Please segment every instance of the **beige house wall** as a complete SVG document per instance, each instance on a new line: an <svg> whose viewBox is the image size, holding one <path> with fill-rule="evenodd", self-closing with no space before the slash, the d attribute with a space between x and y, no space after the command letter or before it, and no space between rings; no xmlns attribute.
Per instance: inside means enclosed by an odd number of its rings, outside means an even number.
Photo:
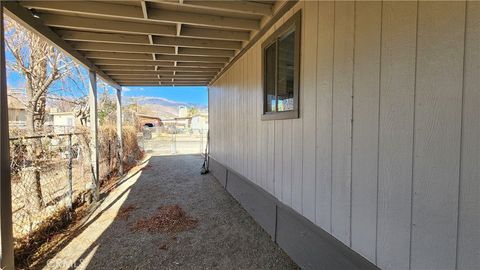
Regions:
<svg viewBox="0 0 480 270"><path fill-rule="evenodd" d="M344 2L330 2L302 1L284 16L272 29L209 88L210 153L216 160L241 174L383 269L474 269L480 265L480 180L480 124L480 2ZM261 42L297 10L302 10L302 29L300 99L300 118L291 120L262 121Z"/></svg>

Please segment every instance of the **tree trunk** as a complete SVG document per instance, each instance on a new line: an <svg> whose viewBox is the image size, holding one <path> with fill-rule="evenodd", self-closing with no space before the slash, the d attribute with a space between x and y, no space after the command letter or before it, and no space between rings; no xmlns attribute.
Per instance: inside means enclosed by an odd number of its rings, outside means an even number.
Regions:
<svg viewBox="0 0 480 270"><path fill-rule="evenodd" d="M34 183L32 189L35 205L40 211L44 206L43 194L41 186L41 173L38 167L38 161L42 155L42 148L41 139L31 139L31 147L29 155L32 162L31 166L34 168L29 177L32 177ZM36 106L37 102L32 99L34 95L32 89L27 86L27 95L30 101L27 107L26 114L26 128L28 132L28 135L35 135L35 132L38 130L36 120L36 114L37 110Z"/></svg>

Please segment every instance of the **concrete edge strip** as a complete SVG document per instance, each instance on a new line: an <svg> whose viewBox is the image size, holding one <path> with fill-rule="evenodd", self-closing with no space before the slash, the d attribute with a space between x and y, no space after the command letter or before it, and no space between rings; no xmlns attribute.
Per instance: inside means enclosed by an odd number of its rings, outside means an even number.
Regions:
<svg viewBox="0 0 480 270"><path fill-rule="evenodd" d="M214 164L211 170L214 177L222 184L229 194L239 202L255 220L290 257L303 269L380 269L362 256L335 238L327 232L298 213L290 207L284 204L259 186L227 166L224 165L210 156L211 164ZM225 171L225 177L218 173ZM223 177L226 179L218 179Z"/></svg>

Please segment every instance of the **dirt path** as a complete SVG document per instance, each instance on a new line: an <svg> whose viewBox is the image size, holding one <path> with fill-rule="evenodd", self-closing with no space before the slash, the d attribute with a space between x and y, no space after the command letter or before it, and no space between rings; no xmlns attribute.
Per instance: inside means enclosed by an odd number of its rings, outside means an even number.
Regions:
<svg viewBox="0 0 480 270"><path fill-rule="evenodd" d="M200 156L152 156L144 169L122 182L119 187L109 194L83 227L81 233L75 238L47 264L46 269L65 269L69 268L90 269L296 269L295 265L288 256L275 245L265 231L263 231L238 203L227 194L211 175L202 176L199 174L202 161ZM159 207L178 204L187 215L198 220L197 227L187 231L175 233L152 233L132 230L132 225L138 221L153 216Z"/></svg>

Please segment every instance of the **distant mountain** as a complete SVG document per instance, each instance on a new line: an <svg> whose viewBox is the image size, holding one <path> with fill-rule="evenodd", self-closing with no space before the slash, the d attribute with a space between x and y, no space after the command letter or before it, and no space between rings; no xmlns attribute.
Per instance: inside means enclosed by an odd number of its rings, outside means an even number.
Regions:
<svg viewBox="0 0 480 270"><path fill-rule="evenodd" d="M129 98L133 101L139 102L137 103L141 105L148 104L154 104L166 106L174 106L176 107L181 106L196 107L200 109L203 108L207 108L207 106L205 105L190 103L181 102L175 101L160 97L136 97L132 98Z"/></svg>
<svg viewBox="0 0 480 270"><path fill-rule="evenodd" d="M177 106L186 105L186 103L183 103L175 101L160 97L135 97L137 98L133 98L141 105L150 104L154 104L168 106Z"/></svg>
<svg viewBox="0 0 480 270"><path fill-rule="evenodd" d="M125 102L128 104L137 104L141 106L145 110L151 114L152 113L159 117L163 119L173 118L178 117L179 113L178 106L196 107L200 112L205 113L208 111L208 106L198 104L179 102L160 97L132 97Z"/></svg>

